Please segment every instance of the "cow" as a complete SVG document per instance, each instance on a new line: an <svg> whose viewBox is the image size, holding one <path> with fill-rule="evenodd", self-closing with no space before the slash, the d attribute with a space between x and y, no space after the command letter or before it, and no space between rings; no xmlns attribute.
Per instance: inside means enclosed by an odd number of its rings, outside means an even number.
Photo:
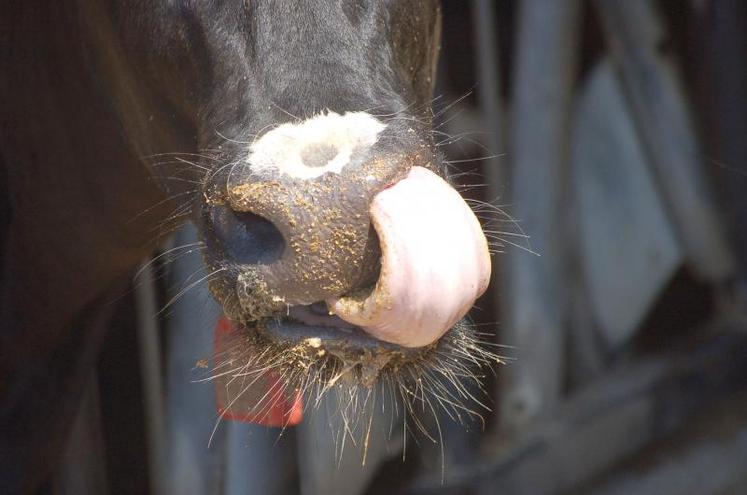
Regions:
<svg viewBox="0 0 747 495"><path fill-rule="evenodd" d="M302 388L312 379L328 385L345 375L345 381L361 387L428 367L445 355L452 361L486 359L462 318L486 287L490 274L489 245L474 214L448 182L443 160L433 140L431 102L439 44L440 10L437 0L253 0L249 1L31 0L1 5L0 157L2 162L2 326L0 354L0 493L33 492L57 460L89 369L94 364L114 299L121 295L135 268L181 224L192 220L198 227L211 290L249 349Z"/></svg>

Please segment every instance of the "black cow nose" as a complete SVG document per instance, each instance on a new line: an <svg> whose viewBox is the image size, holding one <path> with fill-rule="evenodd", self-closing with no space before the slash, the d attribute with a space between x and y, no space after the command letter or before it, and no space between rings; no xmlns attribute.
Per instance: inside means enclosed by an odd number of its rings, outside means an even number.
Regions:
<svg viewBox="0 0 747 495"><path fill-rule="evenodd" d="M285 248L285 241L281 233L272 222L258 215L248 212L235 211L225 206L217 206L212 209L211 216L212 224L215 235L226 252L234 261L243 264L269 264L280 258Z"/></svg>

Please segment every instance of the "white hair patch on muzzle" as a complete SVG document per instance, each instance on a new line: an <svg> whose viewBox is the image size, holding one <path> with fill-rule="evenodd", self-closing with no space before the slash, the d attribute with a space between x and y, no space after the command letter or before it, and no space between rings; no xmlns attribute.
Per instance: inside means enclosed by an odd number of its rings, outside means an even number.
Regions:
<svg viewBox="0 0 747 495"><path fill-rule="evenodd" d="M375 117L365 112L347 112L343 116L334 112L324 113L300 122L283 124L268 132L250 146L247 161L254 172L269 171L277 171L297 179L312 179L329 172L340 173L345 166L349 164L354 153L370 147L377 142L379 133L387 127Z"/></svg>

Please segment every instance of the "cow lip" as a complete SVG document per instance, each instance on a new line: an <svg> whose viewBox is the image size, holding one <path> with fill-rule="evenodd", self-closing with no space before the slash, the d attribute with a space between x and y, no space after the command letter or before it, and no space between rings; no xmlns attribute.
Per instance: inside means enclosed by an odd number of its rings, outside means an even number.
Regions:
<svg viewBox="0 0 747 495"><path fill-rule="evenodd" d="M347 361L352 357L365 353L373 354L382 353L396 353L404 355L410 355L417 351L399 345L381 341L372 336L359 327L350 325L344 327L324 324L310 324L291 317L281 317L262 320L257 326L262 335L273 343L283 345L304 345L339 356Z"/></svg>
<svg viewBox="0 0 747 495"><path fill-rule="evenodd" d="M359 327L343 328L334 326L312 325L287 317L264 318L242 328L255 337L255 345L259 345L259 354L264 355L268 350L270 356L276 356L273 366L290 366L296 376L305 374L315 380L321 379L330 385L341 379L345 382L354 383L370 388L374 386L380 378L422 358L427 348L408 348L376 339Z"/></svg>
<svg viewBox="0 0 747 495"><path fill-rule="evenodd" d="M349 323L331 314L321 314L317 305L302 305L290 307L286 314L262 319L251 325L268 343L284 347L292 347L302 345L316 351L320 357L328 353L339 358L348 363L354 363L363 355L395 354L405 357L414 355L423 350L404 347L400 345L379 340L360 327Z"/></svg>

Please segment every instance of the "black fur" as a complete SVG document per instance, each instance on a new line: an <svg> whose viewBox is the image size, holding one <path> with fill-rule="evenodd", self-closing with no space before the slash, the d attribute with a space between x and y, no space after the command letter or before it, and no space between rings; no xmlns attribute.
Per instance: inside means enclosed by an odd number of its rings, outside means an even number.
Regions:
<svg viewBox="0 0 747 495"><path fill-rule="evenodd" d="M201 204L201 190L190 183L202 180L207 172L233 159L241 147L234 142L253 138L269 126L328 110L340 111L365 110L419 121L422 141L429 142L427 123L438 40L438 8L436 0L297 0L203 1L30 0L4 3L0 6L0 144L3 194L10 206L2 216L2 334L0 338L0 493L31 492L53 467L97 346L94 331L81 324L101 313L102 294L114 292L143 258L154 250L162 238L194 213L189 206ZM56 420L47 422L39 411L48 411Z"/></svg>

